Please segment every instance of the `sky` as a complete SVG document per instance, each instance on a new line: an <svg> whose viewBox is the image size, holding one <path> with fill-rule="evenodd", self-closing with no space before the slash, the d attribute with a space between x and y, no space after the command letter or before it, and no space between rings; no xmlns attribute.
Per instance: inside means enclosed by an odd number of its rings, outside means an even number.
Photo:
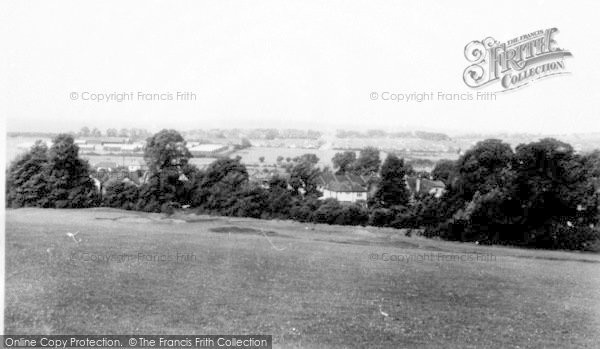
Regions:
<svg viewBox="0 0 600 349"><path fill-rule="evenodd" d="M0 17L2 52L0 56L0 113L5 114L7 131L69 132L88 126L103 129L141 127L149 129L248 128L260 127L328 129L382 128L389 131L412 129L471 132L583 133L600 132L600 29L598 1L514 1L492 2L470 1L211 1L4 1ZM464 55L465 44L491 36L501 42L527 33L554 27L560 30L554 37L558 45L574 54L564 62L570 74L539 80L521 89L496 95L496 100L400 102L381 99L383 95L419 93L477 93L463 83L463 72L469 64ZM94 96L132 93L132 101L93 101ZM138 93L171 95L175 100L140 100ZM176 100L177 92L193 92L197 100Z"/></svg>

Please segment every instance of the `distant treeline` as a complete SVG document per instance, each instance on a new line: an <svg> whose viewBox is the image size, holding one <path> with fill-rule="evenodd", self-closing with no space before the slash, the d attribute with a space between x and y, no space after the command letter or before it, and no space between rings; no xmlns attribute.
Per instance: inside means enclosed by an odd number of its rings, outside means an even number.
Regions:
<svg viewBox="0 0 600 349"><path fill-rule="evenodd" d="M148 138L143 156L149 169L145 181L137 185L131 181L111 180L103 183L100 192L90 177L91 171L87 162L78 157L78 147L70 135L58 135L49 148L39 142L27 153L15 160L7 170L7 207L27 207L72 208L102 206L142 211L171 213L183 207L202 213L269 219L291 219L304 222L420 229L425 236L487 244L504 244L551 249L600 250L599 207L600 151L584 155L576 154L570 145L554 139L546 139L512 148L501 140L492 139L479 142L456 161L439 161L430 176L446 183L447 192L439 198L431 195L413 195L408 191L405 179L412 170L403 160L391 153L382 163L377 148L364 148L358 156L353 152L338 153L332 161L338 173L350 172L371 178L368 202L344 204L334 199L321 200L318 179L321 170L316 166L318 159L313 153L298 157L287 169L288 177L271 177L266 185L250 181L246 167L237 159L218 159L202 171L188 162L191 156L181 135L173 130L164 130Z"/></svg>

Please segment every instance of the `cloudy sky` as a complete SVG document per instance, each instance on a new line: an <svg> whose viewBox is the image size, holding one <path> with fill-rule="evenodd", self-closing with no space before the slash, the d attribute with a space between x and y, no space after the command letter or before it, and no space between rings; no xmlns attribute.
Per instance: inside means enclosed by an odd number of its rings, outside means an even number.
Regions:
<svg viewBox="0 0 600 349"><path fill-rule="evenodd" d="M219 1L97 1L18 1L4 2L0 22L4 34L1 59L1 102L9 131L74 131L85 125L102 128L144 127L154 131L165 127L181 129L222 127L383 128L390 130L413 128L448 131L563 133L572 132L600 132L600 25L597 19L600 7L599 1L507 1L484 4L480 1ZM452 101L396 102L370 99L371 94L424 92L475 93L461 80L468 63L463 54L466 43L491 36L502 42L550 26L558 28L557 45L574 53L564 62L571 74L540 80L523 89L498 95L496 101ZM137 101L138 92L174 95L178 92L195 92L196 101ZM85 94L134 93L134 101L102 102L81 99Z"/></svg>

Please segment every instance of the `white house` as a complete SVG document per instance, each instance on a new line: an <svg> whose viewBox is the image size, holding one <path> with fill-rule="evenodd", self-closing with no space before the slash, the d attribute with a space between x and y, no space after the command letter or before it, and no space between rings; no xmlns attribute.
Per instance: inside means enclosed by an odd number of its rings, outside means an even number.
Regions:
<svg viewBox="0 0 600 349"><path fill-rule="evenodd" d="M411 177L406 177L406 183L408 188L412 195L421 194L429 194L434 196L437 198L441 197L446 191L445 185L442 181L426 179L427 178Z"/></svg>
<svg viewBox="0 0 600 349"><path fill-rule="evenodd" d="M131 172L138 171L138 170L142 171L146 169L147 166L146 165L143 161L135 161L137 162L133 162L128 165L128 170Z"/></svg>
<svg viewBox="0 0 600 349"><path fill-rule="evenodd" d="M369 188L366 177L348 174L342 175L338 175L330 173L324 173L319 176L317 188L323 194L320 199L334 198L341 202L349 202L366 201Z"/></svg>

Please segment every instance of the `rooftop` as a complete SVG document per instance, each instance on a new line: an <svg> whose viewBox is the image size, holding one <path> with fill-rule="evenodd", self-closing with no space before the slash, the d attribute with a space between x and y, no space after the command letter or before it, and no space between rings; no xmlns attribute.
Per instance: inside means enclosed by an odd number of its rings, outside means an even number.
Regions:
<svg viewBox="0 0 600 349"><path fill-rule="evenodd" d="M334 174L330 172L327 172L322 174L317 178L317 182L319 186L323 187L324 189L336 192L368 192L368 177L351 174L346 174L342 175Z"/></svg>

